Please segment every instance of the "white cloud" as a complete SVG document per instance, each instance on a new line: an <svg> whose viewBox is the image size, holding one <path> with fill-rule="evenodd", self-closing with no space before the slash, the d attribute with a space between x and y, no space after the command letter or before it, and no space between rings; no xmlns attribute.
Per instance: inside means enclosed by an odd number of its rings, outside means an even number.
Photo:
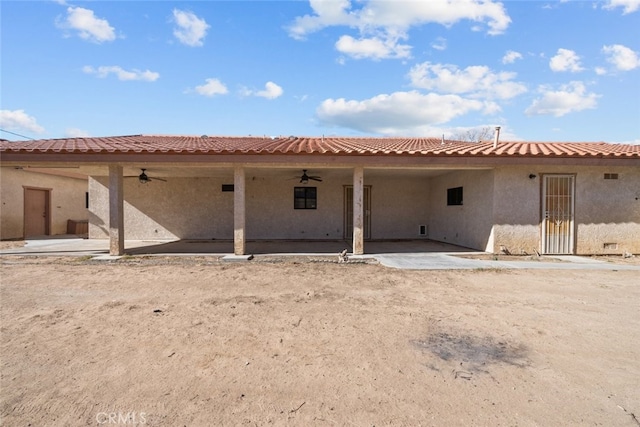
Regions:
<svg viewBox="0 0 640 427"><path fill-rule="evenodd" d="M486 25L488 33L493 35L504 33L511 21L502 4L491 0L437 0L404 2L383 0L365 0L354 2L359 8L353 7L350 0L310 0L310 5L313 10L313 14L297 17L287 29L291 38L304 39L307 35L331 26L344 26L356 29L359 33L359 38L344 34L335 45L338 50L359 59L364 58L380 59L385 58L408 58L412 46L398 43L399 39L406 40L410 27L431 23L436 23L449 27L462 20L468 20ZM433 47L437 49L444 46L440 43Z"/></svg>
<svg viewBox="0 0 640 427"><path fill-rule="evenodd" d="M240 87L240 96L254 96L261 97L269 99L274 99L279 97L283 94L283 90L280 86L273 82L270 81L265 84L265 89L260 91L252 90L246 87Z"/></svg>
<svg viewBox="0 0 640 427"><path fill-rule="evenodd" d="M101 66L96 69L96 68L89 66L84 66L82 71L88 74L95 74L97 77L104 78L111 74L115 74L120 81L132 81L136 80L153 82L160 77L159 73L147 70L143 71L135 69L129 71L125 70L119 66Z"/></svg>
<svg viewBox="0 0 640 427"><path fill-rule="evenodd" d="M637 53L628 47L617 44L603 47L602 51L608 56L607 61L615 66L616 69L620 71L629 71L634 69L640 67L640 59Z"/></svg>
<svg viewBox="0 0 640 427"><path fill-rule="evenodd" d="M445 38L441 37L437 37L435 41L431 43L431 47L434 49L442 51L447 49L447 41Z"/></svg>
<svg viewBox="0 0 640 427"><path fill-rule="evenodd" d="M255 95L259 97L263 97L269 99L274 99L280 97L283 93L283 89L278 85L270 81L265 84L265 89L261 91L256 92Z"/></svg>
<svg viewBox="0 0 640 427"><path fill-rule="evenodd" d="M588 93L584 83L576 81L561 86L559 90L553 90L547 86L543 86L538 90L542 93L542 97L535 100L524 112L528 115L552 115L556 117L560 117L570 113L595 108L597 104L597 99L601 96L594 93Z"/></svg>
<svg viewBox="0 0 640 427"><path fill-rule="evenodd" d="M0 127L9 130L21 131L38 133L42 133L46 130L36 122L35 118L25 113L24 110L0 110Z"/></svg>
<svg viewBox="0 0 640 427"><path fill-rule="evenodd" d="M565 72L563 71L578 72L583 70L580 64L580 58L574 51L566 49L560 48L555 56L551 58L549 65L551 69L556 72Z"/></svg>
<svg viewBox="0 0 640 427"><path fill-rule="evenodd" d="M517 59L521 59L524 57L520 53L515 51L509 50L509 52L508 50L504 56L503 55L502 62L504 64L509 64L514 63Z"/></svg>
<svg viewBox="0 0 640 427"><path fill-rule="evenodd" d="M76 30L80 38L97 43L101 43L107 41L113 41L116 37L114 29L106 19L97 18L92 10L79 7L67 7L67 17L63 20L58 19L56 23L59 28L63 29Z"/></svg>
<svg viewBox="0 0 640 427"><path fill-rule="evenodd" d="M416 91L396 92L389 95L383 94L363 101L339 99L328 99L322 102L316 111L318 119L325 125L344 127L366 132L372 132L389 135L406 134L411 132L424 134L426 130L433 131L433 125L445 123L459 116L475 111L487 113L496 111L499 107L493 103L467 99L454 95L422 94Z"/></svg>
<svg viewBox="0 0 640 427"><path fill-rule="evenodd" d="M622 144L635 145L640 145L640 139L633 139L635 140L621 141L617 141L612 143Z"/></svg>
<svg viewBox="0 0 640 427"><path fill-rule="evenodd" d="M450 26L462 20L468 20L487 24L489 34L498 34L503 33L512 21L507 14L502 3L486 0L434 0L417 2L403 2L380 0L365 0L356 3L364 5L359 9L353 9L350 0L310 0L310 5L315 14L297 17L288 29L291 36L295 38L304 38L306 35L330 26L347 26L356 27L362 30L368 28L397 28L406 29L412 26L430 23L438 23L446 26Z"/></svg>
<svg viewBox="0 0 640 427"><path fill-rule="evenodd" d="M326 27L341 25L354 26L357 24L358 18L347 10L352 6L350 0L309 0L310 5L315 14L295 18L294 23L287 28L290 36L297 39L304 39L306 35L320 30Z"/></svg>
<svg viewBox="0 0 640 427"><path fill-rule="evenodd" d="M74 138L91 137L90 133L84 130L77 128L67 128L65 131L65 136L67 137Z"/></svg>
<svg viewBox="0 0 640 427"><path fill-rule="evenodd" d="M174 21L177 27L175 28L173 33L176 38L182 43L189 46L195 47L203 45L203 39L206 37L207 31L210 27L203 18L201 19L191 12L174 9L173 12Z"/></svg>
<svg viewBox="0 0 640 427"><path fill-rule="evenodd" d="M428 61L411 68L408 75L414 87L432 90L442 93L469 94L473 97L481 97L503 99L509 99L526 92L527 88L524 84L514 81L517 73L509 72L494 72L485 66L470 66L464 69L458 69L455 65L443 64L432 64Z"/></svg>
<svg viewBox="0 0 640 427"><path fill-rule="evenodd" d="M608 0L606 4L603 7L606 9L613 9L619 7L623 7L623 14L626 14L634 12L640 9L640 0Z"/></svg>
<svg viewBox="0 0 640 427"><path fill-rule="evenodd" d="M209 97L212 97L216 95L223 95L228 93L228 89L220 80L213 78L207 78L205 85L196 86L195 90L198 94Z"/></svg>
<svg viewBox="0 0 640 427"><path fill-rule="evenodd" d="M337 50L342 53L357 59L369 58L375 60L393 58L406 58L410 57L411 46L402 44L398 44L399 37L386 36L382 38L378 37L366 38L361 38L357 40L348 35L342 35L335 45Z"/></svg>

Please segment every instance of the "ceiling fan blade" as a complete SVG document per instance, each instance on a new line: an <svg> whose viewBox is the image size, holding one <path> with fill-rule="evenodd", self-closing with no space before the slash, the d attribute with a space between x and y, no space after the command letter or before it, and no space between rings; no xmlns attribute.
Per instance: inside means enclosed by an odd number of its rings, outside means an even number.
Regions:
<svg viewBox="0 0 640 427"><path fill-rule="evenodd" d="M167 180L165 179L154 177L155 178L150 178L148 179L154 181L156 180L164 182L167 182Z"/></svg>
<svg viewBox="0 0 640 427"><path fill-rule="evenodd" d="M322 182L322 179L320 177L314 176L309 176L311 177L307 177L311 180L318 181L318 182Z"/></svg>

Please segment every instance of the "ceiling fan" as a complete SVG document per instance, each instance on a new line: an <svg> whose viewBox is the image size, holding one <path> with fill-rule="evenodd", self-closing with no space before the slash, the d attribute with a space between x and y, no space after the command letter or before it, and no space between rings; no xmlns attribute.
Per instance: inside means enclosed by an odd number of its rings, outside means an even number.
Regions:
<svg viewBox="0 0 640 427"><path fill-rule="evenodd" d="M306 168L305 170L304 168L303 173L299 178L300 178L300 183L305 184L306 184L311 180L315 181L322 182L322 181L321 177L317 176L308 176Z"/></svg>
<svg viewBox="0 0 640 427"><path fill-rule="evenodd" d="M145 184L151 181L161 181L166 182L166 180L161 178L151 178L146 174L146 170L145 168L141 168L141 174L137 176L131 176L138 178L138 179L141 184Z"/></svg>

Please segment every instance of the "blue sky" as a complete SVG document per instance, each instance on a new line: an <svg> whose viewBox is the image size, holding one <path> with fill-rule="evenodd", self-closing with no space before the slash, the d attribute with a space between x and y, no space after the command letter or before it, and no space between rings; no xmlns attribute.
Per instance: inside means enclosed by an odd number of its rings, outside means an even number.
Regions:
<svg viewBox="0 0 640 427"><path fill-rule="evenodd" d="M465 137L500 125L502 139L533 141L600 141L640 144L640 0L562 1L422 0L230 1L1 1L0 6L1 31L0 138L22 140L17 134L33 138L143 134L307 136L398 136Z"/></svg>

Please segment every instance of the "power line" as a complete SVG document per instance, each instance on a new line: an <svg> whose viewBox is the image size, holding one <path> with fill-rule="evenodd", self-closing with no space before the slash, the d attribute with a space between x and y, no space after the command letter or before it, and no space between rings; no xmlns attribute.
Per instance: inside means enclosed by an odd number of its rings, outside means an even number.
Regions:
<svg viewBox="0 0 640 427"><path fill-rule="evenodd" d="M16 133L2 129L0 127L0 131L3 132L11 134L17 136L27 139L32 140L34 140L34 138L33 138Z"/></svg>

